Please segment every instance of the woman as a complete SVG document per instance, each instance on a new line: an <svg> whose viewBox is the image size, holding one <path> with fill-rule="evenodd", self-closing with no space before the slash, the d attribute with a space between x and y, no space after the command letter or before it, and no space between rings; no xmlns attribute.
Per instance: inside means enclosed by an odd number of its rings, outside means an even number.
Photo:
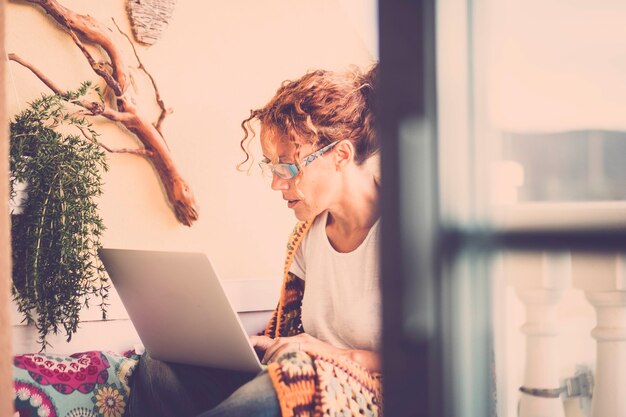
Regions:
<svg viewBox="0 0 626 417"><path fill-rule="evenodd" d="M262 170L272 178L271 187L278 192L300 221L289 241L283 286L278 306L263 335L252 337L252 342L269 368L257 376L211 370L200 370L143 359L138 369L138 391L162 400L156 385L167 386L170 397L180 398L180 407L164 404L155 406L161 414L185 415L205 406L203 417L230 416L284 416L333 415L371 416L382 415L379 348L380 344L380 307L378 245L379 225L378 182L368 163L380 150L374 127L373 94L376 71L375 67L365 74L355 69L344 73L314 71L295 81L283 83L272 100L264 107L253 111L242 124L245 136L241 143L248 161L252 158L246 149L256 135L251 123L258 122L264 159L260 163ZM202 399L211 398L220 400L237 387L235 392L215 407ZM155 383L148 375L158 374L162 383ZM132 392L131 403L137 404L137 392Z"/></svg>

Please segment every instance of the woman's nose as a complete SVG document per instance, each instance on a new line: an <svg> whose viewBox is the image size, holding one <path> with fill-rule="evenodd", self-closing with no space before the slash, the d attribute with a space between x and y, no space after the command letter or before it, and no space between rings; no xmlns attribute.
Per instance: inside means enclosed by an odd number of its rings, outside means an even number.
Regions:
<svg viewBox="0 0 626 417"><path fill-rule="evenodd" d="M289 180L286 180L281 178L275 174L273 174L272 177L271 188L274 190L285 190L289 188Z"/></svg>

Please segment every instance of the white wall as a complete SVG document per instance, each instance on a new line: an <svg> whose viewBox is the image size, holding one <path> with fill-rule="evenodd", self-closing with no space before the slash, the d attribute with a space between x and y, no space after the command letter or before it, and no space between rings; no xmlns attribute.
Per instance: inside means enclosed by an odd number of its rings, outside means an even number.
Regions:
<svg viewBox="0 0 626 417"><path fill-rule="evenodd" d="M345 0L267 1L240 0L225 2L178 2L172 21L161 40L151 47L137 46L143 62L155 78L167 106L175 111L164 122L164 133L175 160L194 192L200 211L200 220L189 229L178 223L168 205L152 167L141 156L109 154L110 171L105 175L105 192L98 204L107 229L102 244L111 247L202 251L208 253L223 279L280 279L285 243L295 219L278 194L272 191L256 169L249 176L234 169L243 156L238 145L243 135L240 124L252 108L261 107L269 100L283 80L297 77L313 68L343 69L349 65L370 66L376 53L373 1L358 2ZM33 63L63 88L76 88L84 80L98 80L73 42L39 9L21 2L10 2L7 8L6 49ZM9 63L7 113L13 115L29 101L48 91L30 72L14 63ZM100 19L117 33L111 21L112 16L127 33L131 33L125 10L125 1L67 0L61 3L74 10ZM152 92L144 76L133 69L140 106L155 121L159 111L152 102ZM112 147L133 147L135 139L106 123L98 126L102 141ZM124 46L129 64L135 66L133 55L120 35L119 43Z"/></svg>

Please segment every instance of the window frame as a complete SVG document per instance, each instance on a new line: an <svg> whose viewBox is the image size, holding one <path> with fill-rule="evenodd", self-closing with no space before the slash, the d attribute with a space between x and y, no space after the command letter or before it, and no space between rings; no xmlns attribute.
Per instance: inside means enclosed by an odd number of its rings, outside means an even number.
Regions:
<svg viewBox="0 0 626 417"><path fill-rule="evenodd" d="M439 417L495 415L495 374L493 358L493 342L487 329L491 326L490 307L488 303L473 306L472 319L461 335L455 323L459 310L453 311L451 302L459 297L471 303L473 297L491 293L489 279L480 279L488 273L489 256L505 250L610 252L626 250L626 225L593 224L585 226L573 221L558 228L518 221L513 227L501 224L492 226L444 223L440 206L439 169L437 102L436 0L379 1L380 79L378 103L378 128L382 144L381 167L382 178L381 201L381 261L383 312L383 358L385 413L394 417L425 416ZM476 116L470 90L468 125L468 159L472 158L479 138L474 137ZM467 1L468 62L468 80L472 78L472 1ZM459 359L449 345L453 342L465 344L468 359L476 362L474 367L459 366ZM459 285L454 265L463 261L468 272L465 278L470 287ZM469 183L466 196L472 196L473 179L458 179ZM471 410L462 408L470 395L473 401ZM421 174L422 178L406 178L411 174Z"/></svg>

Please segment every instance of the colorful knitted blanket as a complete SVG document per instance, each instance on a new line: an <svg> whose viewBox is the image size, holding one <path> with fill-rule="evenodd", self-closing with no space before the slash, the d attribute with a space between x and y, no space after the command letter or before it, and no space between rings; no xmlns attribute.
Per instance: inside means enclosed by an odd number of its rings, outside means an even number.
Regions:
<svg viewBox="0 0 626 417"><path fill-rule="evenodd" d="M371 417L382 416L382 384L381 375L372 373L356 363L347 359L328 357L311 352L298 351L284 354L275 362L267 367L279 400L283 417L367 416ZM312 222L301 222L295 228L288 242L283 284L278 304L271 319L266 328L264 334L272 338L293 336L303 332L301 317L301 305L304 292L304 281L289 272L297 248L310 227Z"/></svg>

